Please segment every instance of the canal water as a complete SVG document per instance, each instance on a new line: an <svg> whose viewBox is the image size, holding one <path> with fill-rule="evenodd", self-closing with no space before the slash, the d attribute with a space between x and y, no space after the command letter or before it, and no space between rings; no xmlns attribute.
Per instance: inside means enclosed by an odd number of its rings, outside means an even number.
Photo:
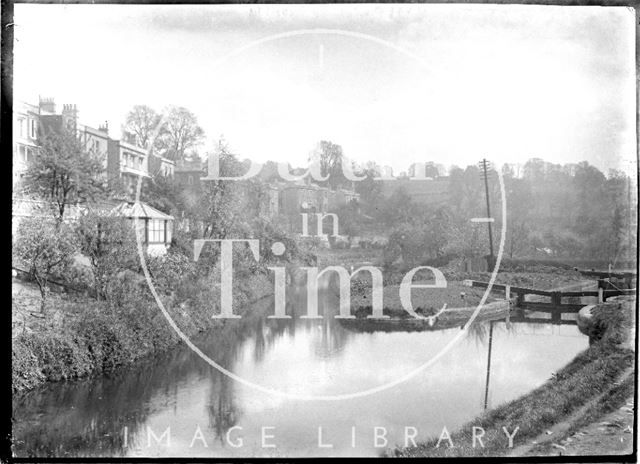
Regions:
<svg viewBox="0 0 640 464"><path fill-rule="evenodd" d="M184 346L114 374L80 381L54 383L14 399L14 451L17 456L294 456L376 456L386 448L405 445L405 435L416 435L416 442L440 435L445 426L450 433L483 412L486 395L489 407L496 407L536 388L588 346L588 341L569 320L560 325L536 319L537 323L499 320L474 324L454 346L434 364L411 379L388 390L363 397L338 401L304 401L266 394L229 379ZM293 394L312 395L335 395L352 393L393 381L425 363L461 331L461 327L421 332L350 332L334 318L277 320L265 317L273 312L272 299L264 299L253 305L245 317L193 339L197 346L214 360L248 381ZM338 305L328 297L323 300L326 311ZM296 313L297 299L292 299L287 310ZM486 372L490 356L489 389Z"/></svg>

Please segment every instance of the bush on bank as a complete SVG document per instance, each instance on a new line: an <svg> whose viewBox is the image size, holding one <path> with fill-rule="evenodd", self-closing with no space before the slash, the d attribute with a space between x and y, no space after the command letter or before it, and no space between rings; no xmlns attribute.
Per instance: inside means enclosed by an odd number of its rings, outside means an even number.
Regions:
<svg viewBox="0 0 640 464"><path fill-rule="evenodd" d="M88 259L89 266L79 271L77 265L69 265L55 277L75 288L84 289L97 298L76 295L58 300L57 306L42 314L44 324L35 330L25 331L13 339L12 384L14 391L27 390L43 382L77 378L93 373L106 372L128 364L149 354L165 350L180 341L167 322L151 293L140 265L133 231L123 219L95 213L91 213L69 228L75 236L75 249ZM224 323L211 317L220 311L220 270L219 253L209 246L195 263L189 238L185 238L161 257L145 256L147 269L159 297L170 316L186 335L190 336ZM240 313L250 303L273 292L272 273L266 267L295 262L308 264L313 260L312 251L300 246L281 225L257 217L246 232L260 241L260 259L257 263L247 247L234 247L234 278L233 301L234 313ZM283 256L274 256L270 245L276 241L284 243L286 252ZM16 239L27 251L33 241L23 241L19 234Z"/></svg>
<svg viewBox="0 0 640 464"><path fill-rule="evenodd" d="M122 297L117 303L82 299L67 301L65 307L59 309L69 316L61 327L52 326L44 330L23 333L13 340L12 385L14 391L27 390L45 381L56 381L77 378L91 374L111 371L152 353L163 351L175 345L180 339L171 328L146 289L124 284ZM172 318L185 334L190 336L223 323L211 317L214 312L219 312L218 295L213 295L211 279L198 279L188 285L184 282L177 286L178 291L170 295L160 293L164 306ZM266 290L271 284L257 277L251 282L238 281L234 289L234 311L241 311L243 306ZM187 297L176 297L182 292L186 293L190 290L194 291Z"/></svg>
<svg viewBox="0 0 640 464"><path fill-rule="evenodd" d="M51 323L43 330L22 333L13 340L12 387L15 392L30 389L45 381L54 381L77 378L91 374L111 371L153 353L163 351L175 345L180 340L162 314L141 275L133 272L122 272L111 279L108 300L98 300L82 297L62 299L63 305L54 310L65 315L63 324ZM224 323L211 317L213 313L219 313L219 264L208 272L196 269L193 262L181 254L171 253L161 258L148 258L147 263L155 287L166 310L184 333L189 336ZM272 285L265 273L258 272L234 279L234 310L237 314L252 301L272 293Z"/></svg>

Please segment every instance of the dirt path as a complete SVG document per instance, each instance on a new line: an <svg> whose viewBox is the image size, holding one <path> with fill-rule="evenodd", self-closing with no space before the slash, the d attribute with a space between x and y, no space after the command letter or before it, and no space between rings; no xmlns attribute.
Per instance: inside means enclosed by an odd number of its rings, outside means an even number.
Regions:
<svg viewBox="0 0 640 464"><path fill-rule="evenodd" d="M618 455L630 454L633 449L633 439L634 417L633 412L634 404L632 396L621 408L602 417L596 422L582 428L572 436L567 438L558 446L553 446L547 455L594 455L603 454Z"/></svg>
<svg viewBox="0 0 640 464"><path fill-rule="evenodd" d="M581 428L569 437L565 437L572 425L577 422L609 394L611 390L607 390L586 403L565 420L554 425L527 444L521 445L513 449L509 456L542 455L590 455L627 454L632 451L633 439L633 397L627 399L626 404L619 409L601 417L595 422ZM617 386L634 375L633 369L627 369L613 386Z"/></svg>

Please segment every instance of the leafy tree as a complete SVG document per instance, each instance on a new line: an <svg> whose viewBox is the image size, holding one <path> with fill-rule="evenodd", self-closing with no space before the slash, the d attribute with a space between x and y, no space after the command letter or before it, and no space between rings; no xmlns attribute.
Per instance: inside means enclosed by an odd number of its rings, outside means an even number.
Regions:
<svg viewBox="0 0 640 464"><path fill-rule="evenodd" d="M468 258L487 256L489 254L488 243L488 235L487 228L482 224L474 224L467 220L459 220L453 222L449 225L447 235L449 239L445 247L445 252L459 257Z"/></svg>
<svg viewBox="0 0 640 464"><path fill-rule="evenodd" d="M242 218L240 212L240 189L236 181L221 180L217 181L203 181L203 192L190 207L192 217L204 223L204 238L225 238L231 236L238 223ZM226 142L219 140L215 150L220 162L220 173L222 177L231 176L238 176L244 172L244 166L234 155L230 153Z"/></svg>
<svg viewBox="0 0 640 464"><path fill-rule="evenodd" d="M278 173L278 164L273 161L267 161L263 166L260 172L257 177L263 182L267 182L280 181L280 177Z"/></svg>
<svg viewBox="0 0 640 464"><path fill-rule="evenodd" d="M524 168L523 173L523 177L528 181L535 185L540 185L544 183L545 177L545 163L543 159L537 158L532 158L526 162Z"/></svg>
<svg viewBox="0 0 640 464"><path fill-rule="evenodd" d="M593 223L597 220L602 220L599 216L601 211L600 206L603 202L605 177L598 169L586 162L580 162L577 166L573 181L572 189L574 194L576 219L574 226L574 230L579 234L584 235L588 235L592 228Z"/></svg>
<svg viewBox="0 0 640 464"><path fill-rule="evenodd" d="M319 161L321 174L323 177L328 175L330 177L324 182L331 187L336 188L345 185L347 181L342 171L342 165L344 161L343 151L341 146L325 140L319 142L311 157L311 161Z"/></svg>
<svg viewBox="0 0 640 464"><path fill-rule="evenodd" d="M450 204L454 213L458 216L468 218L485 214L484 205L484 186L482 182L481 173L477 166L469 166L464 170L454 166L450 171L449 192Z"/></svg>
<svg viewBox="0 0 640 464"><path fill-rule="evenodd" d="M13 254L15 258L22 262L28 267L29 273L38 286L41 296L41 313L45 312L46 301L49 290L49 280L52 275L61 271L68 265L78 248L76 239L70 227L64 223L32 217L22 219L18 228L16 241L13 248Z"/></svg>
<svg viewBox="0 0 640 464"><path fill-rule="evenodd" d="M250 228L252 236L260 241L260 265L264 268L273 263L289 262L298 257L301 252L297 241L291 236L282 222L270 220L264 217L256 217L251 221ZM285 246L285 253L281 256L277 256L273 254L270 244L275 242L282 242ZM254 262L252 256L250 262Z"/></svg>
<svg viewBox="0 0 640 464"><path fill-rule="evenodd" d="M366 211L370 214L374 213L375 209L382 200L382 193L383 189L381 180L375 180L375 178L380 176L380 168L374 165L371 165L362 170L363 171L357 174L360 176L366 176L364 179L355 183L355 190L360 196L361 201Z"/></svg>
<svg viewBox="0 0 640 464"><path fill-rule="evenodd" d="M379 218L385 225L392 227L407 223L413 223L416 217L420 214L420 210L403 188L398 188L386 199L381 203Z"/></svg>
<svg viewBox="0 0 640 464"><path fill-rule="evenodd" d="M361 235L363 231L369 230L366 219L360 212L360 209L356 200L342 205L335 211L339 219L339 231L340 235L345 235L352 237ZM330 226L331 230L325 230L324 232L329 234L332 233L332 227L333 225L328 222L324 224L325 229Z"/></svg>
<svg viewBox="0 0 640 464"><path fill-rule="evenodd" d="M127 270L136 272L139 268L139 262L136 237L130 220L122 217L96 212L90 212L78 220L76 232L81 253L88 258L93 272L95 290L98 297L110 301L119 288L118 275Z"/></svg>
<svg viewBox="0 0 640 464"><path fill-rule="evenodd" d="M436 210L427 209L415 214L410 222L398 223L391 231L384 252L384 259L386 264L391 264L399 255L405 264L412 267L441 257L446 253L446 249L449 239L449 230L452 219L450 212L445 208L440 208Z"/></svg>
<svg viewBox="0 0 640 464"><path fill-rule="evenodd" d="M184 202L183 193L178 183L171 177L157 174L150 179L146 181L141 189L141 200L155 208L168 214L172 214L178 211L184 209Z"/></svg>
<svg viewBox="0 0 640 464"><path fill-rule="evenodd" d="M39 140L40 148L39 153L30 164L25 177L24 189L25 193L41 198L54 204L57 220L62 222L67 206L74 204L95 201L104 194L106 183L102 160L87 150L79 138L73 133L66 131L59 133L51 131L41 136Z"/></svg>
<svg viewBox="0 0 640 464"><path fill-rule="evenodd" d="M527 249L527 241L531 225L531 189L529 185L525 180L515 178L511 176L504 178L507 204L507 225L505 250L512 259L517 255L523 252Z"/></svg>
<svg viewBox="0 0 640 464"><path fill-rule="evenodd" d="M145 149L151 149L150 144L156 135L159 128L161 117L155 110L146 105L135 105L127 115L122 129L127 141ZM126 137L127 133L133 138Z"/></svg>

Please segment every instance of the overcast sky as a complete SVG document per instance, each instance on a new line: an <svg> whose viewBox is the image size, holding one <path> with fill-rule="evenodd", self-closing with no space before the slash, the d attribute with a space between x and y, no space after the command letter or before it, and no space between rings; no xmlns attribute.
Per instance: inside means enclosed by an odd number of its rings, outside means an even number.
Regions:
<svg viewBox="0 0 640 464"><path fill-rule="evenodd" d="M286 160L297 166L305 165L309 152L319 140L330 140L342 146L346 155L359 162L370 160L393 166L396 173L418 159L465 166L485 157L498 162L522 163L533 156L559 163L587 161L606 171L610 168L635 169L635 17L632 9L620 7L575 7L500 5L218 5L198 6L160 5L15 5L14 97L37 104L39 95L55 98L59 108L64 103L77 103L82 123L96 126L108 119L112 135L117 136L127 111L135 104L146 104L159 110L168 104L184 105L196 114L209 139L201 151L207 151L221 134L237 154L259 161Z"/></svg>

